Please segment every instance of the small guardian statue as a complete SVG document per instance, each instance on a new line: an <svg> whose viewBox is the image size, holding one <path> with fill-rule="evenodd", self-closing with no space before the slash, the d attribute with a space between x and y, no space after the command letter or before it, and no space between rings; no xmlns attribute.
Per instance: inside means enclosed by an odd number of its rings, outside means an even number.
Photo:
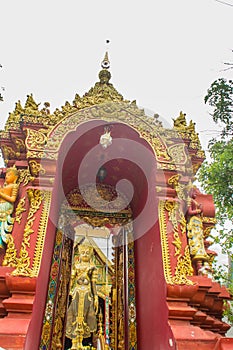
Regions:
<svg viewBox="0 0 233 350"><path fill-rule="evenodd" d="M0 249L4 249L8 241L8 237L12 230L14 219L13 220L12 215L14 208L14 203L17 197L19 185L16 183L19 175L16 167L7 168L5 180L3 187L0 187Z"/></svg>

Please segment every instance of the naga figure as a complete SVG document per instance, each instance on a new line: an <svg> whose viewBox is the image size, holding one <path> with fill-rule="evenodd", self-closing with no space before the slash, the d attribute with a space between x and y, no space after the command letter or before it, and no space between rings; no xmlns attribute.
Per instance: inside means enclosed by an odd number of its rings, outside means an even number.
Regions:
<svg viewBox="0 0 233 350"><path fill-rule="evenodd" d="M14 167L7 169L6 173L5 182L3 186L4 187L0 187L0 249L4 249L7 243L8 235L11 233L14 220L11 215L12 215L14 208L14 203L16 200L18 192L18 184L16 183L19 175L17 169Z"/></svg>
<svg viewBox="0 0 233 350"><path fill-rule="evenodd" d="M89 339L88 341L92 344L93 336L97 329L98 296L96 289L97 270L95 266L91 261L93 254L93 249L90 245L89 241L86 238L83 243L78 246L79 257L75 256L72 269L70 295L72 299L68 309L66 329L66 336L72 340L72 350L78 349L82 349L83 343L83 339Z"/></svg>

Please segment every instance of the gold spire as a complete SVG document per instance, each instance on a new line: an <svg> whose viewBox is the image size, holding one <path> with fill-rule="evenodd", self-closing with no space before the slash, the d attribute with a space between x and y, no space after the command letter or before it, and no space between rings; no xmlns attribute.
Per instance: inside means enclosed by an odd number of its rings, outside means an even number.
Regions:
<svg viewBox="0 0 233 350"><path fill-rule="evenodd" d="M110 63L108 55L108 51L106 51L104 58L101 64L101 67L104 69L109 69L110 67Z"/></svg>

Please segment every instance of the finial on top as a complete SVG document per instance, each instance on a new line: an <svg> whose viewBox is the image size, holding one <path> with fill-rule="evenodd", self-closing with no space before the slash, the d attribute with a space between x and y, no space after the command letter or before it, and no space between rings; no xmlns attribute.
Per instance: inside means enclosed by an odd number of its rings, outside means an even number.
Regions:
<svg viewBox="0 0 233 350"><path fill-rule="evenodd" d="M101 63L101 67L104 69L109 69L110 67L110 63L108 55L108 51L110 40L107 39L106 42L106 51L103 61Z"/></svg>

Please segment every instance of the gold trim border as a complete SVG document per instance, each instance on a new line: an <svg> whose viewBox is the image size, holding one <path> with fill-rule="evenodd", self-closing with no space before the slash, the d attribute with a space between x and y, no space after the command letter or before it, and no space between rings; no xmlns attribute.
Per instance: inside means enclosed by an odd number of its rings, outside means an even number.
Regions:
<svg viewBox="0 0 233 350"><path fill-rule="evenodd" d="M33 259L31 276L36 277L37 277L39 272L42 255L44 246L44 242L46 233L47 225L49 217L49 213L51 201L52 194L51 191L44 191L44 193L43 206L39 225L36 244Z"/></svg>
<svg viewBox="0 0 233 350"><path fill-rule="evenodd" d="M173 280L172 279L171 265L170 260L169 247L167 233L166 219L165 212L165 201L160 199L158 207L159 213L160 237L161 236L162 255L163 261L164 273L165 279L168 284L174 284Z"/></svg>

